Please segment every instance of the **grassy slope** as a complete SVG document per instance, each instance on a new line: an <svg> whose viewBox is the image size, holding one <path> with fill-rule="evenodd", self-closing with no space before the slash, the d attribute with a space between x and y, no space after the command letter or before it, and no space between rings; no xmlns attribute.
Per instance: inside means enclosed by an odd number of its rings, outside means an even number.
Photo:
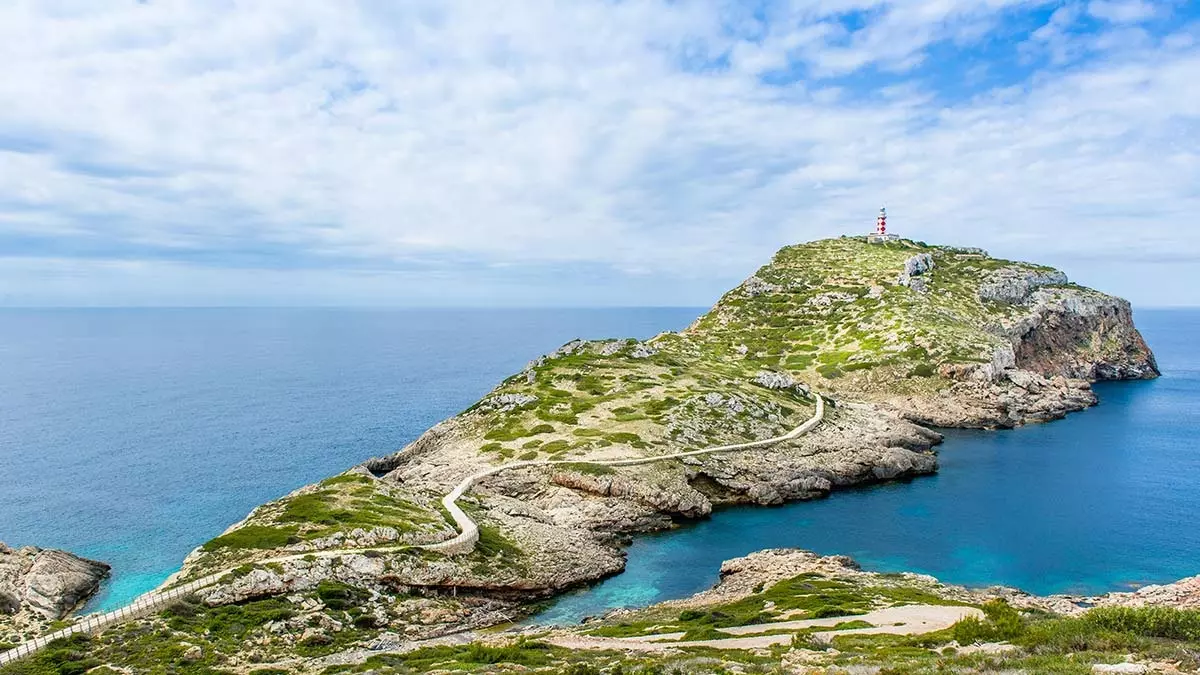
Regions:
<svg viewBox="0 0 1200 675"><path fill-rule="evenodd" d="M1004 304L980 302L977 291L989 272L1007 267L1044 272L1046 267L991 258L905 240L873 245L860 238L846 237L786 247L754 275L780 290L751 297L739 288L727 293L714 309L697 322L688 334L711 350L728 356L737 345L746 345L749 359L763 366L800 373L827 390L860 390L885 389L895 393L936 389L945 384L932 376L941 363L989 362L995 349L1005 343L984 328L1016 316L1021 310ZM936 266L926 277L930 291L921 294L896 282L908 258L923 253L932 254Z"/></svg>

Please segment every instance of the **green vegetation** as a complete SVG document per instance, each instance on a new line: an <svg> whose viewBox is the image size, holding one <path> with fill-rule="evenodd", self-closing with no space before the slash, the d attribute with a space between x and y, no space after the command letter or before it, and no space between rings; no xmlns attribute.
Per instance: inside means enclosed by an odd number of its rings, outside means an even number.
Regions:
<svg viewBox="0 0 1200 675"><path fill-rule="evenodd" d="M424 672L434 670L473 670L481 666L489 666L497 664L509 664L526 667L546 666L567 657L567 650L553 647L544 643L533 641L519 641L513 645L496 647L477 644L429 647L422 648L405 654L391 654L372 657L360 666L334 666L324 670L326 674L365 672Z"/></svg>
<svg viewBox="0 0 1200 675"><path fill-rule="evenodd" d="M500 529L493 526L481 523L479 527L480 532L479 541L476 547L476 553L481 556L490 557L500 556L514 560L518 560L524 557L523 551L513 542L504 535Z"/></svg>
<svg viewBox="0 0 1200 675"><path fill-rule="evenodd" d="M0 668L0 675L80 675L98 666L102 663L88 654L90 639L83 635L72 635L72 636L51 642L47 648L31 657Z"/></svg>
<svg viewBox="0 0 1200 675"><path fill-rule="evenodd" d="M292 527L275 527L259 525L245 525L223 535L217 537L204 544L202 548L206 551L215 551L221 549L269 549L278 548L299 540L294 536L298 528Z"/></svg>
<svg viewBox="0 0 1200 675"><path fill-rule="evenodd" d="M583 462L572 462L563 464L558 466L559 469L590 475L606 475L615 474L616 470L609 466L599 464Z"/></svg>
<svg viewBox="0 0 1200 675"><path fill-rule="evenodd" d="M707 628L716 629L778 621L785 613L789 620L847 616L865 613L877 607L895 604L955 604L927 591L903 586L883 586L861 587L850 582L826 578L813 574L804 574L775 584L738 601L699 609L684 610L675 616L667 616L654 609L587 631L592 635L610 637L626 637L677 631L691 632Z"/></svg>

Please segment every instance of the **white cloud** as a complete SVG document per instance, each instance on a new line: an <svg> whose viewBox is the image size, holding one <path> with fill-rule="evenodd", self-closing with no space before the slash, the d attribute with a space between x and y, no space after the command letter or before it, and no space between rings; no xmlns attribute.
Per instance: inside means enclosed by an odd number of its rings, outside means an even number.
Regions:
<svg viewBox="0 0 1200 675"><path fill-rule="evenodd" d="M968 45L987 40L1010 12L1045 4L999 0L795 1L756 16L733 4L649 0L492 3L441 1L336 3L296 1L233 6L222 3L18 3L0 8L0 241L36 242L1 254L34 261L20 276L0 274L10 298L31 296L40 255L111 280L130 273L97 260L144 260L174 293L203 292L224 274L223 298L256 279L309 279L296 287L337 288L352 300L386 287L399 303L420 277L404 272L405 284L336 283L337 268L456 269L455 297L473 297L462 264L514 264L540 270L582 265L613 270L607 280L650 274L655 290L681 288L686 280L740 277L782 243L864 229L881 201L889 204L898 228L921 238L983 245L1011 255L1113 255L1129 250L1200 254L1188 228L1198 210L1200 55L1192 39L1121 41L1117 32L1088 35L1066 70L1049 70L976 97L948 100L913 69L928 64L930 46L947 41ZM1030 39L1062 44L1081 12L1072 4ZM1091 2L1086 10L1113 22L1134 21L1132 3ZM904 75L876 95L853 80L876 70ZM95 292L133 298L139 284L114 281ZM781 87L760 78L783 69L796 72L796 81ZM253 274L227 270L248 265L281 268ZM667 294L650 301L692 301ZM853 11L860 27L841 20Z"/></svg>
<svg viewBox="0 0 1200 675"><path fill-rule="evenodd" d="M1159 14L1162 6L1145 0L1090 0L1087 10L1089 14L1099 19L1114 23L1132 23L1141 22L1154 17Z"/></svg>

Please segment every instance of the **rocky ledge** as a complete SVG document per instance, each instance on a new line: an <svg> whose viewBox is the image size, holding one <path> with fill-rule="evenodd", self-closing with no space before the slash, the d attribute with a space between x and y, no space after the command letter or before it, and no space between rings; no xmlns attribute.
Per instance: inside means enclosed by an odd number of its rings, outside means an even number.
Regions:
<svg viewBox="0 0 1200 675"><path fill-rule="evenodd" d="M67 617L96 593L102 580L108 575L110 568L107 564L82 558L64 551L31 547L13 549L0 542L0 643L15 644L44 634L53 622Z"/></svg>
<svg viewBox="0 0 1200 675"><path fill-rule="evenodd" d="M13 615L22 612L31 612L47 619L61 619L79 607L98 590L100 582L109 574L110 566L105 563L87 559L60 550L25 547L13 550L0 542L0 613Z"/></svg>

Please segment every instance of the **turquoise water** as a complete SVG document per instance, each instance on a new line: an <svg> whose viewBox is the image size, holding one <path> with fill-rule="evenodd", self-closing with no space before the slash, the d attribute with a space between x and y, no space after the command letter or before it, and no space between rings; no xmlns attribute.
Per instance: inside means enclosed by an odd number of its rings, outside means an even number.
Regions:
<svg viewBox="0 0 1200 675"><path fill-rule="evenodd" d="M437 421L460 411L530 359L575 337L644 336L687 325L698 309L443 311L262 310L108 310L0 311L0 542L61 547L113 563L115 574L94 606L113 607L165 579L189 551L265 501L363 460L399 448ZM838 494L826 500L774 508L735 508L675 531L636 539L627 572L558 602L542 618L567 622L614 607L689 595L714 583L720 561L766 547L793 546L852 555L874 570L914 569L966 584L1005 583L1037 592L1106 590L1200 574L1200 455L1197 404L1200 393L1200 358L1191 351L1200 337L1198 311L1138 312L1138 319L1167 375L1158 381L1100 385L1101 406L1056 423L1005 432L953 432L941 450L942 472L935 477Z"/></svg>
<svg viewBox="0 0 1200 675"><path fill-rule="evenodd" d="M398 449L435 423L465 408L531 359L577 337L648 336L687 325L700 311L691 309L403 311L190 309L186 310L0 310L0 542L62 548L112 563L114 574L92 606L110 609L162 582L190 550L241 518L254 506L368 458Z"/></svg>
<svg viewBox="0 0 1200 675"><path fill-rule="evenodd" d="M838 493L825 500L769 508L741 507L722 510L705 520L677 530L638 538L630 548L628 570L591 588L565 596L537 618L544 622L571 622L615 608L687 596L715 584L721 561L768 547L799 547L827 554L849 554L870 570L927 572L949 582L971 585L1005 584L1037 593L1102 592L1147 583L1166 582L1200 573L1200 375L1200 311L1142 311L1136 320L1158 356L1165 377L1154 381L1098 384L1100 406L1053 423L999 432L949 431L940 452L941 472L932 477Z"/></svg>

